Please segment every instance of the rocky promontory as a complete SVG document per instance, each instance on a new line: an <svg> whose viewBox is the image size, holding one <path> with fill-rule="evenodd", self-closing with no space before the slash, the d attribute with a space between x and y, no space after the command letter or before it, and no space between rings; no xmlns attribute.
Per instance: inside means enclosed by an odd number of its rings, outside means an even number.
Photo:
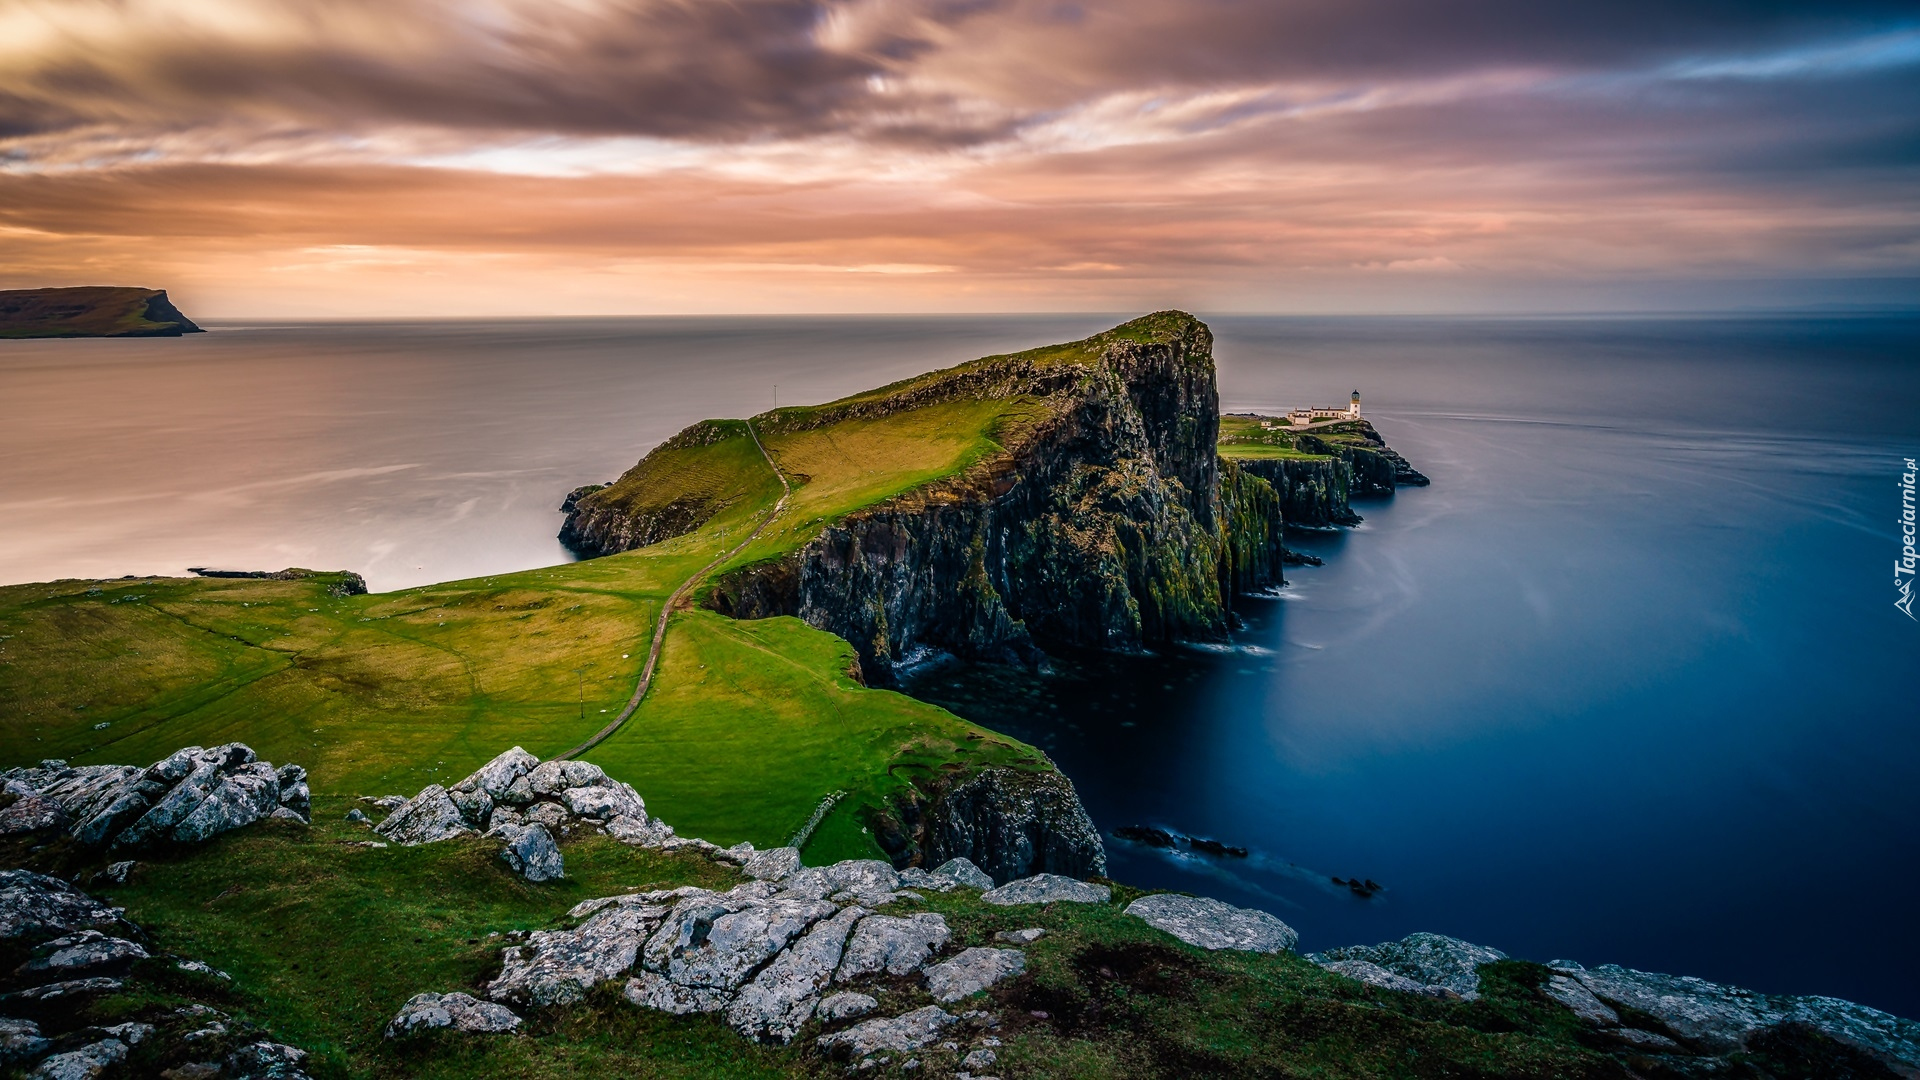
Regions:
<svg viewBox="0 0 1920 1080"><path fill-rule="evenodd" d="M0 338L75 337L135 337L176 336L204 332L173 305L164 290L126 287L83 286L79 287L0 291Z"/></svg>

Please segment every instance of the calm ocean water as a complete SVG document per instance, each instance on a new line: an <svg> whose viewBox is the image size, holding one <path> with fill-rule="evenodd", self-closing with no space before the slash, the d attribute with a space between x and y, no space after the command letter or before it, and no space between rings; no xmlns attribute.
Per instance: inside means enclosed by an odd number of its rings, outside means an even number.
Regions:
<svg viewBox="0 0 1920 1080"><path fill-rule="evenodd" d="M1340 401L1357 385L1380 428L1435 484L1362 506L1362 528L1293 539L1328 564L1295 570L1283 595L1251 602L1233 648L1063 665L1051 676L950 668L921 676L916 691L1044 746L1076 781L1100 826L1154 825L1248 847L1247 859L1183 858L1113 843L1115 876L1273 909L1314 948L1439 930L1535 959L1564 958L1704 976L1767 991L1834 994L1920 1017L1920 934L1910 914L1920 883L1920 627L1892 607L1901 460L1920 453L1920 319L1880 317L1616 320L1320 319L1215 317L1224 407L1235 411ZM575 483L609 479L686 422L789 403L817 401L993 351L1078 336L1114 322L1106 316L967 318L674 319L227 326L184 340L0 343L0 581L293 565L356 568L381 590L560 561L558 499ZM1372 878L1387 888L1369 900L1330 885L1330 876Z"/></svg>

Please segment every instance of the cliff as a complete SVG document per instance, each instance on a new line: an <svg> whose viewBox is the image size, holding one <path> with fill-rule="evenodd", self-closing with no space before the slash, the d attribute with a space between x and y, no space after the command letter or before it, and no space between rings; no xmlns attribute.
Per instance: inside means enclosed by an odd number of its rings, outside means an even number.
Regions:
<svg viewBox="0 0 1920 1080"><path fill-rule="evenodd" d="M204 332L170 302L164 290L124 287L77 287L0 291L0 338L176 336Z"/></svg>

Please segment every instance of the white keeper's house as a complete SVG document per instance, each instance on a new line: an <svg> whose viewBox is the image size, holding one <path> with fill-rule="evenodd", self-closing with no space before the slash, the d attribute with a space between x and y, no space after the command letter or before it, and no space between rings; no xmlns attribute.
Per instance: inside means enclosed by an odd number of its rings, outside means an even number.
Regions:
<svg viewBox="0 0 1920 1080"><path fill-rule="evenodd" d="M1350 403L1344 408L1321 407L1297 409L1286 414L1291 425L1300 425L1329 420L1353 420L1361 418L1361 395L1357 389L1352 392Z"/></svg>

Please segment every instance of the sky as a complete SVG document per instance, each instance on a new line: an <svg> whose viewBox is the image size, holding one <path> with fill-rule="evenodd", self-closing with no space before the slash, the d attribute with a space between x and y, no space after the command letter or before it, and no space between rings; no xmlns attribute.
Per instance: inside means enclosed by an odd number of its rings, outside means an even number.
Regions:
<svg viewBox="0 0 1920 1080"><path fill-rule="evenodd" d="M1909 304L1920 298L1920 7L1907 3L1650 0L701 0L0 0L0 288L113 283L166 288L189 316L230 317L1192 309L1277 312L1598 311Z"/></svg>

